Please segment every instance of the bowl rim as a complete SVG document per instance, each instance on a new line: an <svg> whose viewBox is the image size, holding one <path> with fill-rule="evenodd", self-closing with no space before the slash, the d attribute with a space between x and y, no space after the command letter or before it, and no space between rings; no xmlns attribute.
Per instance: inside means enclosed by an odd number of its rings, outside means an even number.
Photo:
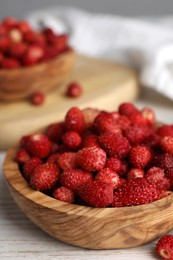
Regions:
<svg viewBox="0 0 173 260"><path fill-rule="evenodd" d="M50 209L59 211L70 214L74 214L73 209L75 212L75 214L80 216L83 215L83 210L85 210L85 216L93 216L97 217L98 213L104 211L104 217L108 217L110 214L114 213L125 212L127 215L128 211L131 215L133 209L135 213L146 210L147 211L155 210L162 205L166 205L172 202L173 197L173 193L168 196L155 201L150 203L139 205L134 206L118 207L108 207L104 208L85 206L83 205L73 204L61 201L54 198L39 191L32 189L22 175L19 169L18 164L15 160L15 156L16 152L19 147L18 143L17 145L12 146L7 152L3 164L3 172L6 182L18 193L23 196L27 199L36 204ZM57 208L55 205L55 200L57 203ZM86 213L86 209L88 209L87 211Z"/></svg>

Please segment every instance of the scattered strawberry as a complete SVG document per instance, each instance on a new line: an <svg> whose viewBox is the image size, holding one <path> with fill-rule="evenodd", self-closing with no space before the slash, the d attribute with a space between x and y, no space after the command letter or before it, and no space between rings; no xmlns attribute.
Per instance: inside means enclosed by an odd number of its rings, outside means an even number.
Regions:
<svg viewBox="0 0 173 260"><path fill-rule="evenodd" d="M93 177L92 174L84 170L78 169L67 169L62 173L60 177L60 181L61 185L73 191L76 191L78 187L85 183L86 182L91 181Z"/></svg>
<svg viewBox="0 0 173 260"><path fill-rule="evenodd" d="M99 181L95 180L92 181L89 181L80 186L79 187L77 191L78 195L90 206L97 207L105 207L110 205L113 201L113 186L107 183L103 183Z"/></svg>
<svg viewBox="0 0 173 260"><path fill-rule="evenodd" d="M137 178L129 180L119 187L114 194L114 200L112 206L115 207L133 206L138 205L146 204L158 199L159 193L157 189L154 184L149 183L146 179L142 178Z"/></svg>
<svg viewBox="0 0 173 260"><path fill-rule="evenodd" d="M74 169L78 168L78 165L76 159L76 153L74 152L65 152L61 154L60 153L58 160L58 164L61 169L65 171L69 169Z"/></svg>
<svg viewBox="0 0 173 260"><path fill-rule="evenodd" d="M45 101L45 94L43 92L39 91L35 92L31 95L31 103L37 106L38 106L42 105Z"/></svg>
<svg viewBox="0 0 173 260"><path fill-rule="evenodd" d="M78 149L81 144L81 137L77 132L71 131L66 132L62 137L62 140L65 145L71 150L75 150Z"/></svg>
<svg viewBox="0 0 173 260"><path fill-rule="evenodd" d="M22 149L20 149L16 154L16 160L19 164L23 164L24 163L30 159L30 156L26 150Z"/></svg>
<svg viewBox="0 0 173 260"><path fill-rule="evenodd" d="M161 147L163 151L169 153L173 154L173 137L171 136L166 136L162 138L160 142Z"/></svg>
<svg viewBox="0 0 173 260"><path fill-rule="evenodd" d="M21 65L19 61L17 59L13 58L4 58L1 64L1 67L5 69L16 69L20 67Z"/></svg>
<svg viewBox="0 0 173 260"><path fill-rule="evenodd" d="M88 172L100 171L104 167L106 160L106 153L101 148L95 147L87 147L79 150L76 155L76 159L78 164L85 170L90 171Z"/></svg>
<svg viewBox="0 0 173 260"><path fill-rule="evenodd" d="M36 167L42 164L42 160L37 157L32 157L24 163L23 170L23 175L28 182L30 179L30 177L33 173Z"/></svg>
<svg viewBox="0 0 173 260"><path fill-rule="evenodd" d="M92 108L86 108L82 110L84 116L85 126L87 128L93 127L92 126L95 119L98 115L100 112L98 109Z"/></svg>
<svg viewBox="0 0 173 260"><path fill-rule="evenodd" d="M46 135L42 134L32 134L34 135L30 135L27 139L26 144L25 146L27 151L33 156L39 157L40 158L44 158L48 156L50 152L51 147L51 143Z"/></svg>
<svg viewBox="0 0 173 260"><path fill-rule="evenodd" d="M159 256L163 259L166 260L173 259L173 235L166 235L162 237L158 240L158 241L156 245L156 251Z"/></svg>
<svg viewBox="0 0 173 260"><path fill-rule="evenodd" d="M66 93L66 96L74 98L80 97L82 95L83 91L83 90L80 84L79 84L75 82L71 83L70 85L68 85Z"/></svg>
<svg viewBox="0 0 173 260"><path fill-rule="evenodd" d="M67 131L75 131L79 133L80 133L84 130L85 126L84 116L81 110L77 107L72 107L67 113L65 117L65 127Z"/></svg>
<svg viewBox="0 0 173 260"><path fill-rule="evenodd" d="M114 171L108 168L104 168L99 172L98 172L95 178L96 180L106 183L111 184L113 187L113 189L117 189L119 187L120 183L120 178L118 174Z"/></svg>
<svg viewBox="0 0 173 260"><path fill-rule="evenodd" d="M44 163L46 164L42 164L36 167L34 171L30 177L30 184L33 189L45 192L51 190L55 185L58 181L59 175L59 168L54 164L48 163Z"/></svg>
<svg viewBox="0 0 173 260"><path fill-rule="evenodd" d="M112 133L108 132L110 133L105 133L99 136L98 140L99 140L100 145L106 152L109 156L117 156L121 159L127 156L131 148L130 144L129 143L128 139L119 133Z"/></svg>
<svg viewBox="0 0 173 260"><path fill-rule="evenodd" d="M105 167L110 169L118 173L122 170L122 165L123 167L122 161L117 157L109 157L111 158L107 158L106 162Z"/></svg>
<svg viewBox="0 0 173 260"><path fill-rule="evenodd" d="M54 198L55 198L64 202L71 203L75 202L74 201L74 195L73 191L64 187L59 187L55 189L52 194Z"/></svg>
<svg viewBox="0 0 173 260"><path fill-rule="evenodd" d="M129 155L129 160L132 166L134 167L143 169L144 168L151 162L152 158L152 154L150 150L147 146L142 145L138 145L133 147L132 148Z"/></svg>
<svg viewBox="0 0 173 260"><path fill-rule="evenodd" d="M59 123L54 123L48 126L47 131L46 129L46 134L49 138L51 141L55 142L59 142L61 139L64 132L64 123L62 122L57 122Z"/></svg>
<svg viewBox="0 0 173 260"><path fill-rule="evenodd" d="M128 171L127 175L127 179L129 180L139 178L144 178L144 171L142 169L138 168L132 168Z"/></svg>

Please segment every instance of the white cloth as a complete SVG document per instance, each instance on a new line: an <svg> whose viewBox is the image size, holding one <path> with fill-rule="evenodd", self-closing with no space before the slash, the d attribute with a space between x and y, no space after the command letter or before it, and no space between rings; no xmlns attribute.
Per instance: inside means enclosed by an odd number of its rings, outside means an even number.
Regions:
<svg viewBox="0 0 173 260"><path fill-rule="evenodd" d="M85 11L70 7L55 7L50 9L41 11L37 11L28 16L28 19L34 27L39 28L43 26L48 26L52 28L57 32L69 32L71 45L79 52L87 55L105 58L115 60L121 62L130 64L139 70L141 83L145 86L154 89L173 100L173 19L172 17L156 19L136 19L110 15L89 13Z"/></svg>

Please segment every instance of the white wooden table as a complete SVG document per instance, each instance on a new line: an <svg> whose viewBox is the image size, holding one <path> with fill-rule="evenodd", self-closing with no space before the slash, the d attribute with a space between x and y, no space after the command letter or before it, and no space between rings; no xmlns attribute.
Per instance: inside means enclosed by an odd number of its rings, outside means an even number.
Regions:
<svg viewBox="0 0 173 260"><path fill-rule="evenodd" d="M116 260L126 259L131 260L146 260L159 259L155 252L155 245L157 241L154 241L147 245L131 249L113 250L103 250L99 251L83 249L68 245L58 241L52 238L37 227L22 213L13 200L6 186L1 170L0 175L0 260L10 259L11 260L49 260L53 259L66 260ZM140 107L149 106L155 109L158 120L167 123L173 123L173 102L170 101L153 93L149 92L149 94L145 93L142 96L136 103ZM6 152L0 152L0 170L2 167L2 163L5 153Z"/></svg>

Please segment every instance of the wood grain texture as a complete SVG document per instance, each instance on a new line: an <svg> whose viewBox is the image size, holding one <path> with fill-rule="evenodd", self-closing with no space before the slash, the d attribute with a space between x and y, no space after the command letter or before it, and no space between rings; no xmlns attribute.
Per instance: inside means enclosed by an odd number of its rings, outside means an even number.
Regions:
<svg viewBox="0 0 173 260"><path fill-rule="evenodd" d="M45 104L39 107L31 105L29 101L24 101L7 104L0 103L0 149L4 150L8 148L13 144L17 142L21 136L27 134L45 126L56 121L62 120L67 110L73 106L78 106L82 108L91 106L102 109L113 110L122 102L127 101L131 101L137 98L139 94L139 90L138 77L134 70L128 67L111 62L81 56L77 56L75 66L73 71L62 86L48 95ZM74 99L72 98L68 98L64 95L68 82L77 81L83 86L84 94L79 98Z"/></svg>
<svg viewBox="0 0 173 260"><path fill-rule="evenodd" d="M149 204L131 207L115 208L94 208L65 203L54 199L41 193L41 192L32 190L24 179L19 171L17 163L14 160L17 147L13 147L8 152L5 160L3 169L5 178L11 193L15 201L25 214L39 227L53 237L59 240L76 246L93 249L106 249L127 248L134 247L145 244L166 233L173 228L173 224L172 220L173 216L173 195Z"/></svg>
<svg viewBox="0 0 173 260"><path fill-rule="evenodd" d="M55 88L59 87L67 76L73 67L75 58L75 54L73 50L69 50L58 57L47 62L41 63L37 65L29 67L16 69L12 70L2 69L0 71L0 100L4 102L15 101L24 98L28 97L34 92L38 90L45 92L47 92Z"/></svg>

